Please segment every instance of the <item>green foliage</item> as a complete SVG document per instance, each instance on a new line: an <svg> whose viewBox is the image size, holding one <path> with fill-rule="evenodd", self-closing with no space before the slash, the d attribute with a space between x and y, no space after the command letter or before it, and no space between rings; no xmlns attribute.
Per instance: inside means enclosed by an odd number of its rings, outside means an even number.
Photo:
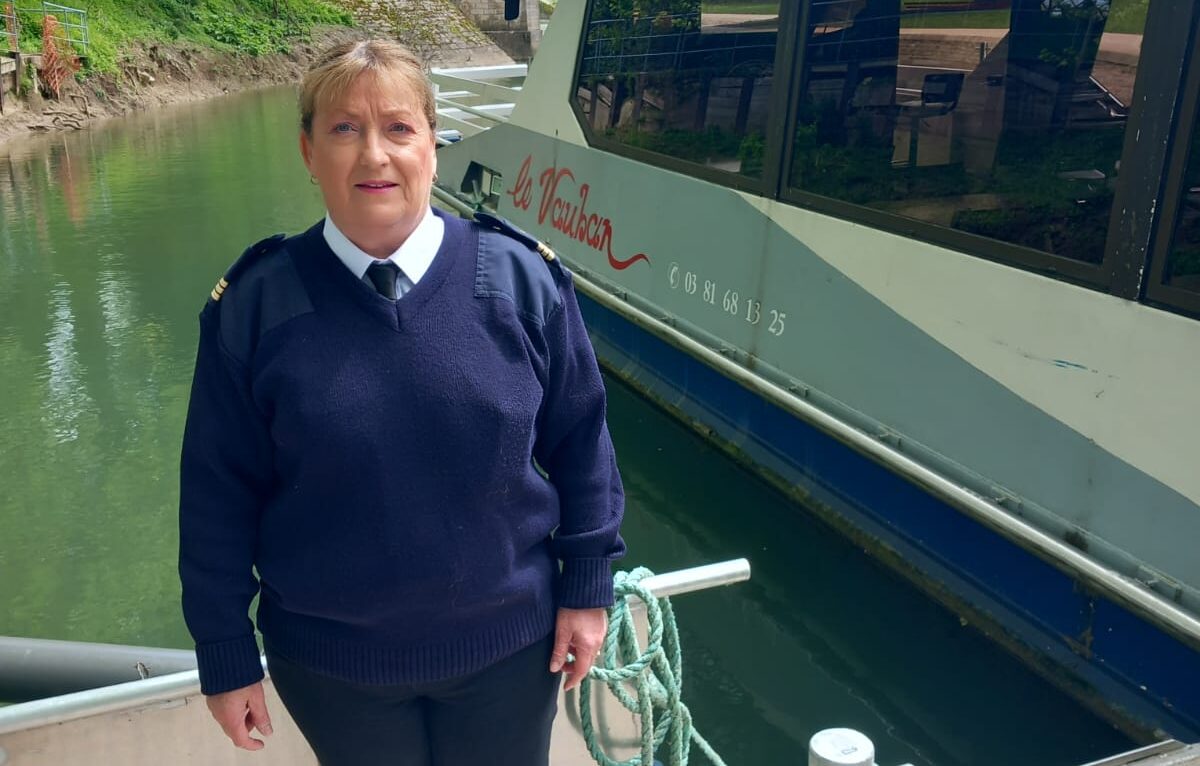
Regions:
<svg viewBox="0 0 1200 766"><path fill-rule="evenodd" d="M288 51L287 40L289 33L289 25L281 19L255 19L216 10L205 5L195 9L195 18L201 31L213 40L222 43L242 52L257 56Z"/></svg>
<svg viewBox="0 0 1200 766"><path fill-rule="evenodd" d="M641 132L623 129L616 131L609 131L609 135L614 137L622 143L680 159L702 163L713 158L722 157L726 158L737 156L740 141L737 136L711 126L708 130L701 132L682 130L667 130L660 132Z"/></svg>
<svg viewBox="0 0 1200 766"><path fill-rule="evenodd" d="M742 140L738 148L737 156L741 162L740 170L741 174L756 177L761 175L763 167L763 160L765 153L766 145L764 136L752 133L745 136Z"/></svg>
<svg viewBox="0 0 1200 766"><path fill-rule="evenodd" d="M1002 138L990 173L968 173L960 162L911 168L893 166L895 151L890 130L881 131L866 114L844 118L834 101L803 102L795 140L791 184L806 191L865 206L889 209L904 203L926 204L931 208L944 207L950 227L1088 262L1097 262L1102 257L1112 201L1116 159L1120 156L1123 131L1120 127L1055 133L1048 130L1044 135L1018 134ZM971 209L966 195L983 195L999 204L997 208ZM1107 179L1096 181L1067 177L1063 174L1098 169Z"/></svg>
<svg viewBox="0 0 1200 766"><path fill-rule="evenodd" d="M717 127L712 126L701 132L674 129L657 132L640 132L630 129L609 129L605 134L624 144L672 157L702 164L737 157L741 162L740 174L755 176L761 175L765 150L765 137L756 133L750 133L742 137Z"/></svg>
<svg viewBox="0 0 1200 766"><path fill-rule="evenodd" d="M902 16L900 23L901 28L974 29L1007 29L1010 25L1010 10L978 10L976 11L955 11L911 14Z"/></svg>
<svg viewBox="0 0 1200 766"><path fill-rule="evenodd" d="M1141 34L1144 29L1149 0L1116 0L1109 11L1105 28L1106 32L1114 33Z"/></svg>
<svg viewBox="0 0 1200 766"><path fill-rule="evenodd" d="M16 12L20 27L19 42L21 51L28 52L39 52L41 48L41 14L17 7Z"/></svg>
<svg viewBox="0 0 1200 766"><path fill-rule="evenodd" d="M80 4L88 13L90 45L85 53L88 71L115 72L125 51L132 42L158 43L186 40L202 45L219 47L256 55L288 51L292 40L305 39L314 25L350 25L352 20L348 11L324 0L88 0ZM22 51L41 51L41 13L20 10Z"/></svg>
<svg viewBox="0 0 1200 766"><path fill-rule="evenodd" d="M778 14L781 6L778 0L771 2L765 2L761 0L703 0L703 10L707 13L750 14Z"/></svg>
<svg viewBox="0 0 1200 766"><path fill-rule="evenodd" d="M1009 29L1012 11L1006 10L987 10L905 13L901 18L901 28L992 29ZM1141 34L1144 27L1149 0L1116 0L1107 11L1107 19L1103 31L1111 33ZM1090 11L1098 11L1101 17L1109 4L1102 2L1085 5L1077 3L1063 4L1069 14L1086 16ZM929 6L928 0L922 0L922 6ZM957 6L956 0L949 1Z"/></svg>
<svg viewBox="0 0 1200 766"><path fill-rule="evenodd" d="M1200 126L1193 131L1188 163L1184 177L1184 187L1178 215L1178 222L1174 237L1173 247L1168 264L1168 273L1171 278L1186 276L1200 277L1200 192L1192 190L1200 190Z"/></svg>
<svg viewBox="0 0 1200 766"><path fill-rule="evenodd" d="M18 81L17 92L20 97L27 97L32 91L34 83L34 64L22 62L22 70Z"/></svg>
<svg viewBox="0 0 1200 766"><path fill-rule="evenodd" d="M1200 218L1193 218L1188 231L1182 227L1176 237L1181 240L1170 255L1169 266L1169 278L1189 276L1200 276Z"/></svg>
<svg viewBox="0 0 1200 766"><path fill-rule="evenodd" d="M595 0L591 10L592 25L588 31L588 41L610 51L630 55L654 52L656 39L664 36L699 30L701 19L701 0Z"/></svg>

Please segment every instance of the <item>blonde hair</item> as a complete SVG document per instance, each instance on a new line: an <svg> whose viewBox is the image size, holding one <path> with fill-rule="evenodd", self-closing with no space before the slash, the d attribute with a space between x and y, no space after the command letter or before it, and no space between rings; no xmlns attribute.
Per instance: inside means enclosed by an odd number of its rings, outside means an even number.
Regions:
<svg viewBox="0 0 1200 766"><path fill-rule="evenodd" d="M305 75L300 86L299 103L301 126L305 133L311 136L314 115L318 107L327 106L341 93L348 89L361 74L370 73L379 81L390 84L405 84L418 95L421 109L432 131L436 129L436 113L432 88L419 59L408 49L393 41L376 39L340 43L325 51L315 62Z"/></svg>

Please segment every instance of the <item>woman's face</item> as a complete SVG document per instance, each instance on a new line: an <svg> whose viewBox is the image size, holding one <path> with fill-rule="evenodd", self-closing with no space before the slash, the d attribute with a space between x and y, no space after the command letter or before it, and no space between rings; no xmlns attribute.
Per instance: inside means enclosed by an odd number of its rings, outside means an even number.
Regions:
<svg viewBox="0 0 1200 766"><path fill-rule="evenodd" d="M421 108L420 96L407 84L367 74L359 76L350 87L330 104L318 108L313 117L311 136L301 130L300 141L302 155L311 175L317 179L327 208L336 225L353 242L370 254L381 258L391 254L417 226L426 211L436 166L435 138Z"/></svg>

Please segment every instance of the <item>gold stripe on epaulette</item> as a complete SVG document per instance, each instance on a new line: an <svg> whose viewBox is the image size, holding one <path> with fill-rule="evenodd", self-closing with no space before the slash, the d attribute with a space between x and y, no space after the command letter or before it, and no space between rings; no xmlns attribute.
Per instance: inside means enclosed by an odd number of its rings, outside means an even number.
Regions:
<svg viewBox="0 0 1200 766"><path fill-rule="evenodd" d="M211 292L211 297L213 301L219 301L225 290L230 284L222 276Z"/></svg>
<svg viewBox="0 0 1200 766"><path fill-rule="evenodd" d="M539 241L537 244L537 249L540 255L548 262L552 262L556 259L556 255L553 250L549 248L546 244Z"/></svg>

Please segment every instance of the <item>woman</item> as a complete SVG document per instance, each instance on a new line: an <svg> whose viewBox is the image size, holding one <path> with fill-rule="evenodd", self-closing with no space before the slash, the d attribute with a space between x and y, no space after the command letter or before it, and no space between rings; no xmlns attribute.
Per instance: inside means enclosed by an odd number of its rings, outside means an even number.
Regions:
<svg viewBox="0 0 1200 766"><path fill-rule="evenodd" d="M257 618L275 688L323 764L545 764L561 671L575 687L593 662L613 596L609 563L625 551L618 533L624 498L605 421L604 389L566 272L541 258L504 224L491 228L432 211L428 201L437 166L433 94L416 58L394 43L374 41L338 45L313 66L300 89L300 151L329 211L325 219L297 237L268 239L249 249L220 282L201 315L201 336L182 452L180 568L185 618L196 643L202 690L217 721L236 746L256 751L271 731L249 604L259 594Z"/></svg>

